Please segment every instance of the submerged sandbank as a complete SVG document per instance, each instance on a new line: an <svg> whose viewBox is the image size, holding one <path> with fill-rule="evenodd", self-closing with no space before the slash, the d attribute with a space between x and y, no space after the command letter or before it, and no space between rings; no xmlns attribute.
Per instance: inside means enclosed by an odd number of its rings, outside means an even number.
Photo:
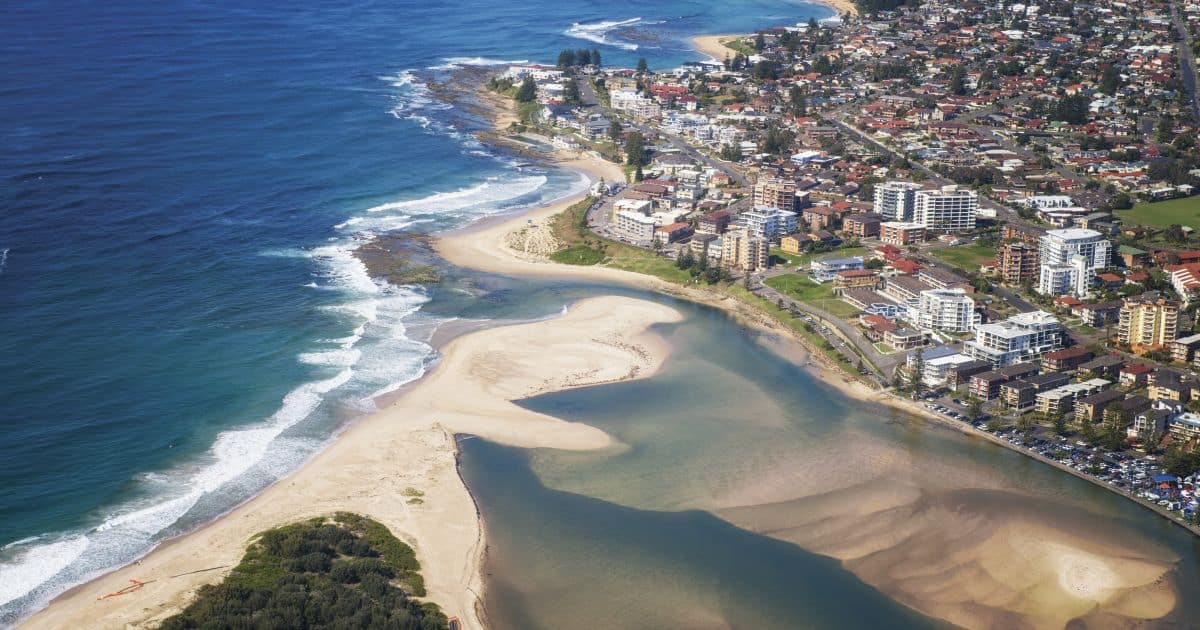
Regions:
<svg viewBox="0 0 1200 630"><path fill-rule="evenodd" d="M667 306L630 298L604 297L579 301L561 318L475 332L448 343L436 368L389 407L355 423L299 470L206 527L162 545L139 562L110 573L66 593L25 623L27 627L110 628L153 624L177 612L190 601L199 587L219 581L242 555L250 538L264 529L335 511L351 511L379 520L416 549L431 601L439 603L449 616L458 616L467 628L483 627L477 611L484 537L473 502L457 473L455 434L473 434L504 444L528 448L595 449L611 445L610 437L598 429L527 411L510 401L550 391L644 377L655 373L669 350L649 325L679 320L679 314ZM130 586L130 579L145 582L145 586L121 596L97 599Z"/></svg>

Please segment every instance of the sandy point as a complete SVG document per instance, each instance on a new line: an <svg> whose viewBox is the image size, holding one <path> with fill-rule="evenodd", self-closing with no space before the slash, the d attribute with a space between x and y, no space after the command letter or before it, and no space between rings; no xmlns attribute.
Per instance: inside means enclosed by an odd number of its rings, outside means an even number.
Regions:
<svg viewBox="0 0 1200 630"><path fill-rule="evenodd" d="M252 537L267 528L345 509L377 519L416 549L430 598L469 628L484 628L481 605L484 535L474 503L457 472L455 435L473 434L508 445L582 450L607 447L613 440L599 429L528 411L512 402L541 393L650 376L668 355L668 345L649 328L654 324L680 321L681 315L670 307L644 300L611 296L578 301L560 318L474 332L447 343L437 366L388 407L357 422L293 474L204 528L162 545L137 563L112 572L63 594L24 625L31 628L109 628L152 627L190 603L200 587L220 581L239 560ZM129 586L133 579L146 585L121 596L99 599Z"/></svg>

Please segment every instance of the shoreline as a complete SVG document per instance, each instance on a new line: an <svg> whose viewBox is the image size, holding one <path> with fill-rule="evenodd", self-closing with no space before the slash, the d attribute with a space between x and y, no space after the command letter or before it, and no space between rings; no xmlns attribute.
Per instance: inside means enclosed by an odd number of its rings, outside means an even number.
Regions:
<svg viewBox="0 0 1200 630"><path fill-rule="evenodd" d="M354 422L309 461L250 500L196 530L163 542L136 562L93 579L58 596L48 606L20 623L25 627L72 627L117 628L158 623L190 604L198 588L219 581L240 561L251 538L266 529L341 510L373 517L415 549L428 590L427 600L438 604L448 616L459 618L465 628L482 628L481 599L486 538L477 504L459 475L457 434L470 434L515 447L590 450L612 445L612 438L598 429L531 412L510 402L547 392L641 378L654 374L671 349L649 326L679 320L680 314L666 306L632 298L606 296L576 301L562 317L471 332L446 343L438 364L387 407ZM132 579L145 585L119 597L97 599L129 586ZM494 369L497 360L508 367L502 373Z"/></svg>
<svg viewBox="0 0 1200 630"><path fill-rule="evenodd" d="M615 282L718 308L762 332L782 335L794 342L807 353L807 363L802 365L810 375L856 401L878 404L992 443L1058 469L1122 497L1199 537L1200 526L1192 526L1160 511L1156 506L1070 467L1013 444L979 428L941 416L923 407L920 403L884 390L875 390L844 370L808 341L756 306L703 287L684 287L649 275L596 265L578 266L554 263L546 257L516 251L505 242L505 237L520 228L522 222L538 224L586 197L586 193L564 198L547 208L534 208L489 218L466 227L439 234L432 245L442 257L455 265L499 274L524 274L552 278L577 278ZM579 171L594 180L618 166L587 153L564 158L562 151L549 157L557 167ZM494 120L505 121L512 105L503 99L494 99L488 104L497 105ZM704 39L714 43L738 35L713 35L692 38L694 42Z"/></svg>
<svg viewBox="0 0 1200 630"><path fill-rule="evenodd" d="M692 36L690 40L695 50L719 63L727 54L733 54L733 50L725 46L724 42L754 35L754 33L727 33ZM838 17L849 15L855 17L861 15L858 7L853 0L813 0L813 3L826 6L833 10Z"/></svg>

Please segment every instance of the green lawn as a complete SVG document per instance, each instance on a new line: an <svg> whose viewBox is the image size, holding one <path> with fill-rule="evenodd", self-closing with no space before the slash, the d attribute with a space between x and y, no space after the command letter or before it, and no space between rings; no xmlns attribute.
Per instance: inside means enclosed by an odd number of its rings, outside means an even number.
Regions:
<svg viewBox="0 0 1200 630"><path fill-rule="evenodd" d="M1151 203L1138 203L1133 209L1126 211L1117 211L1117 216L1123 219L1126 223L1162 227L1178 224L1200 229L1200 196L1191 197Z"/></svg>
<svg viewBox="0 0 1200 630"><path fill-rule="evenodd" d="M818 284L807 277L799 274L786 274L767 279L765 284L796 300L824 310L839 318L847 318L857 314L859 310L844 302L834 295L831 283L825 284Z"/></svg>
<svg viewBox="0 0 1200 630"><path fill-rule="evenodd" d="M775 264L781 264L793 267L807 265L814 259L835 258L842 258L854 256L864 256L868 251L866 247L851 247L818 253L790 254L777 247L772 247L769 252L774 259Z"/></svg>
<svg viewBox="0 0 1200 630"><path fill-rule="evenodd" d="M970 271L976 271L980 264L988 260L993 260L997 257L995 248L978 244L956 246L931 249L926 252L929 256L963 270Z"/></svg>

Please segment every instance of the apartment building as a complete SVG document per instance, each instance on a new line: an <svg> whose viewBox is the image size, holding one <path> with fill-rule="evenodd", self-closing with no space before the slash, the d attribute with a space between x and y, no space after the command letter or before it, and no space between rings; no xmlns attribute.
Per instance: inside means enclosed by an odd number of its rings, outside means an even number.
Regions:
<svg viewBox="0 0 1200 630"><path fill-rule="evenodd" d="M998 258L999 273L1005 285L1016 286L1028 282L1037 281L1039 274L1039 261L1038 248L1022 242L1006 243L999 248Z"/></svg>
<svg viewBox="0 0 1200 630"><path fill-rule="evenodd" d="M883 220L880 215L872 213L848 215L843 220L843 231L849 235L859 238L870 238L879 236Z"/></svg>
<svg viewBox="0 0 1200 630"><path fill-rule="evenodd" d="M915 211L915 194L923 188L920 184L908 182L890 181L879 184L875 187L874 212L882 216L885 221L909 221L913 218Z"/></svg>
<svg viewBox="0 0 1200 630"><path fill-rule="evenodd" d="M794 212L798 209L796 193L797 185L794 180L780 179L769 179L755 185L753 193L753 201L754 205Z"/></svg>
<svg viewBox="0 0 1200 630"><path fill-rule="evenodd" d="M797 224L797 214L794 212L761 206L756 206L753 210L745 212L740 215L739 220L751 235L769 240L775 240L782 236L795 232Z"/></svg>
<svg viewBox="0 0 1200 630"><path fill-rule="evenodd" d="M1172 360L1176 362L1185 363L1191 362L1200 355L1200 334L1195 334L1186 337L1175 339L1170 345Z"/></svg>
<svg viewBox="0 0 1200 630"><path fill-rule="evenodd" d="M1118 322L1118 341L1129 346L1135 353L1140 354L1161 349L1176 339L1178 328L1179 302L1168 299L1155 292L1149 292L1142 295L1125 298L1120 311Z"/></svg>
<svg viewBox="0 0 1200 630"><path fill-rule="evenodd" d="M1111 244L1099 231L1071 228L1051 230L1041 237L1039 248L1040 263L1038 288L1039 292L1049 295L1072 295L1083 298L1089 294L1096 270L1108 266L1111 258Z"/></svg>
<svg viewBox="0 0 1200 630"><path fill-rule="evenodd" d="M729 268L746 272L767 268L769 261L769 242L764 238L751 234L748 230L741 229L727 231L722 238L721 260L723 265Z"/></svg>
<svg viewBox="0 0 1200 630"><path fill-rule="evenodd" d="M1003 321L977 326L974 339L965 343L963 350L974 358L991 361L997 368L1025 361L1038 361L1045 353L1062 348L1066 331L1061 324L1052 314L1041 311L1017 314Z"/></svg>
<svg viewBox="0 0 1200 630"><path fill-rule="evenodd" d="M1035 407L1038 412L1048 416L1054 416L1061 413L1065 416L1074 410L1076 401L1103 391L1113 383L1104 379L1092 379L1079 383L1071 383L1048 391L1044 391L1037 394Z"/></svg>
<svg viewBox="0 0 1200 630"><path fill-rule="evenodd" d="M925 227L928 231L946 233L965 231L974 229L979 207L978 193L968 189L963 189L955 185L948 185L936 190L919 190L914 193L914 208L913 221Z"/></svg>
<svg viewBox="0 0 1200 630"><path fill-rule="evenodd" d="M920 292L917 307L911 311L909 319L920 329L928 331L935 330L956 333L966 333L975 329L980 323L981 319L979 314L975 312L975 302L961 289L931 289Z"/></svg>
<svg viewBox="0 0 1200 630"><path fill-rule="evenodd" d="M912 222L886 221L880 224L880 240L885 244L897 246L903 246L923 242L926 235L925 227L921 224Z"/></svg>

